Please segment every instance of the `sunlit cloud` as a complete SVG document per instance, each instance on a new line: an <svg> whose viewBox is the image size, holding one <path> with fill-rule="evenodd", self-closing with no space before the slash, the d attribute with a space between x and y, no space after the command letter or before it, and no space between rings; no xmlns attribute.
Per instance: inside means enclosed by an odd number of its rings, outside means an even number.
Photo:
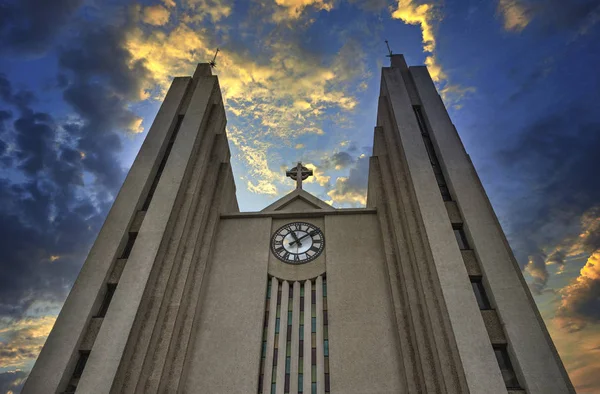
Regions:
<svg viewBox="0 0 600 394"><path fill-rule="evenodd" d="M29 362L37 357L44 343L54 324L56 316L43 316L27 318L16 321L0 321L0 366L7 368L12 367L16 368L25 366Z"/></svg>
<svg viewBox="0 0 600 394"><path fill-rule="evenodd" d="M317 10L321 10L330 11L333 7L333 0L274 0L278 7L273 15L273 19L276 23L281 21L298 19L302 14L306 7L312 7Z"/></svg>
<svg viewBox="0 0 600 394"><path fill-rule="evenodd" d="M423 52L427 54L424 62L427 67L432 80L437 83L441 95L446 105L455 107L453 109L460 109L458 102L466 95L475 91L474 87L463 87L458 84L450 82L447 74L440 63L436 53L436 46L437 42L435 34L435 24L441 20L441 15L433 3L418 3L413 0L398 0L396 7L392 9L392 18L398 19L407 24L419 26L422 34Z"/></svg>
<svg viewBox="0 0 600 394"><path fill-rule="evenodd" d="M331 205L337 206L345 204L348 204L352 206L366 206L366 190L355 190L350 186L348 177L337 177L334 188L326 194L331 198L327 202Z"/></svg>
<svg viewBox="0 0 600 394"><path fill-rule="evenodd" d="M425 60L425 63L428 67L430 75L436 83L447 78L445 72L443 71L436 58L434 52L436 45L436 39L434 33L434 22L437 18L433 3L425 3L419 4L411 0L398 0L396 9L392 11L392 18L401 20L405 23L419 26L422 33L423 51L430 54Z"/></svg>
<svg viewBox="0 0 600 394"><path fill-rule="evenodd" d="M519 0L499 0L497 9L499 14L501 15L504 21L504 28L508 31L520 32L529 24L531 19L528 8Z"/></svg>
<svg viewBox="0 0 600 394"><path fill-rule="evenodd" d="M336 53L325 59L310 53L300 47L295 41L279 37L270 37L257 50L261 52L261 57L243 51L229 51L226 44L222 46L217 60L218 66L216 70L229 120L232 142L239 150L240 155L238 159L252 171L246 185L251 192L269 195L278 195L279 175L275 176L268 168L269 149L274 144L292 147L300 145L296 140L305 134L320 135L324 134L322 123L329 113L351 113L358 105L356 84L370 78L366 65L366 58L357 42L349 39ZM132 62L143 61L150 74L150 80L146 85L154 84L158 86L156 98L163 97L174 75L191 75L197 62L205 62L213 56L215 47L212 43L215 39L212 33L184 21L168 30L138 27L131 29L124 45L131 54ZM207 1L193 1L186 2L197 13L208 5Z"/></svg>
<svg viewBox="0 0 600 394"><path fill-rule="evenodd" d="M170 11L162 5L150 5L142 8L142 21L148 24L158 26L164 25L168 22L170 15Z"/></svg>
<svg viewBox="0 0 600 394"><path fill-rule="evenodd" d="M580 271L579 276L570 284L560 290L562 299L556 315L559 325L571 332L578 331L585 327L588 323L600 323L600 251L597 251L588 259L585 265Z"/></svg>
<svg viewBox="0 0 600 394"><path fill-rule="evenodd" d="M573 236L568 236L561 241L555 246L541 250L529 256L528 264L524 267L524 271L531 277L530 287L533 293L540 294L544 292L550 276L549 267L555 266L554 270L556 274L562 273L566 265L568 260L589 259L600 247L600 207L594 207L584 212L579 221L579 231L577 235Z"/></svg>
<svg viewBox="0 0 600 394"><path fill-rule="evenodd" d="M306 179L304 182L309 183L316 183L323 187L328 186L330 181L331 177L327 175L325 175L325 171L319 167L311 163L306 163L305 166L313 171L313 176Z"/></svg>

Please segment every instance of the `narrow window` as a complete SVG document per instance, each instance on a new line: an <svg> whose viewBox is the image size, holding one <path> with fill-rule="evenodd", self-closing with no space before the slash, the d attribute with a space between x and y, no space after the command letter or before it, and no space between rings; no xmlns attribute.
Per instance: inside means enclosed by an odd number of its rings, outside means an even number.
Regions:
<svg viewBox="0 0 600 394"><path fill-rule="evenodd" d="M105 317L106 314L114 294L117 285L115 284L107 284L107 288L102 303L98 312L95 317Z"/></svg>
<svg viewBox="0 0 600 394"><path fill-rule="evenodd" d="M432 141L427 128L424 115L420 106L412 106L418 123L423 141L439 187L442 196L444 201L452 201L452 199L445 178Z"/></svg>
<svg viewBox="0 0 600 394"><path fill-rule="evenodd" d="M463 250L469 250L470 248L469 244L466 237L462 224L458 225L453 225L453 230L460 249Z"/></svg>
<svg viewBox="0 0 600 394"><path fill-rule="evenodd" d="M137 237L137 233L128 233L128 238L127 243L122 253L120 258L127 259L129 256L131 252Z"/></svg>
<svg viewBox="0 0 600 394"><path fill-rule="evenodd" d="M141 209L143 211L147 211L154 194L163 171L165 167L173 145L178 132L184 117L184 115L179 115L176 122L175 127L172 133L158 168L153 180L152 184Z"/></svg>
<svg viewBox="0 0 600 394"><path fill-rule="evenodd" d="M512 366L508 353L506 345L494 345L494 352L502 374L503 379L507 388L510 389L519 389L521 388L518 382L516 374Z"/></svg>
<svg viewBox="0 0 600 394"><path fill-rule="evenodd" d="M481 277L470 277L471 282L472 286L477 302L479 306L480 310L487 310L492 309L484 288Z"/></svg>
<svg viewBox="0 0 600 394"><path fill-rule="evenodd" d="M81 351L79 355L79 358L75 367L72 377L75 378L80 378L82 375L84 369L88 360L90 353L89 351Z"/></svg>

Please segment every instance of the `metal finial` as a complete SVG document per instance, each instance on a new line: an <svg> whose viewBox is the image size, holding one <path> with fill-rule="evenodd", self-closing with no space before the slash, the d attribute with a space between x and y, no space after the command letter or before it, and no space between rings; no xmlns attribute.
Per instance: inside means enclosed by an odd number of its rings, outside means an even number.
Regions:
<svg viewBox="0 0 600 394"><path fill-rule="evenodd" d="M212 68L216 68L216 58L219 52L219 48L217 48L214 56L212 60L212 61L209 62L209 64Z"/></svg>
<svg viewBox="0 0 600 394"><path fill-rule="evenodd" d="M392 50L390 48L388 40L385 40L385 41L389 54L385 56L391 58L393 54Z"/></svg>

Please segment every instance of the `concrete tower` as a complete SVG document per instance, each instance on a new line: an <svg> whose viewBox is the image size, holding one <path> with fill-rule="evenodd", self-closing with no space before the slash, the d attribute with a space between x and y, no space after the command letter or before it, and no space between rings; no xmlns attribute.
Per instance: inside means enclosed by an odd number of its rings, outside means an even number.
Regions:
<svg viewBox="0 0 600 394"><path fill-rule="evenodd" d="M391 67L382 69L381 91L369 175L367 208L335 209L302 189L302 181L313 174L299 163L286 172L298 185L294 191L259 212L238 212L225 129L226 120L218 82L207 63L199 65L193 77L175 79L139 153L24 388L24 393L277 393L330 393L349 394L382 393L516 393L541 394L574 392L478 178L425 67L407 67L402 55L393 55Z"/></svg>

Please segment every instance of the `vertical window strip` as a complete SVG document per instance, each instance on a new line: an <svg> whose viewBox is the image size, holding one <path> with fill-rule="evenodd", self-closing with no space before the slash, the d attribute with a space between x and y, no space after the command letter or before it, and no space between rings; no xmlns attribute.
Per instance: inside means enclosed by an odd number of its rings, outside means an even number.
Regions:
<svg viewBox="0 0 600 394"><path fill-rule="evenodd" d="M329 358L328 323L328 317L327 294L327 284L326 277L323 277L323 336L324 358L324 373L325 371L324 391L329 394L330 390L330 385L329 362Z"/></svg>
<svg viewBox="0 0 600 394"><path fill-rule="evenodd" d="M290 391L291 356L292 332L293 306L293 282L290 282L289 291L288 310L286 343L285 372L284 393L289 393Z"/></svg>
<svg viewBox="0 0 600 394"><path fill-rule="evenodd" d="M304 345L303 341L304 337L304 281L300 285L300 300L299 335L299 350L298 373L298 393L301 394L303 393L303 351Z"/></svg>
<svg viewBox="0 0 600 394"><path fill-rule="evenodd" d="M258 393L261 394L263 391L263 383L265 364L266 360L268 328L269 313L271 293L271 281L269 278L267 281L267 285L264 317L263 332L261 348L261 359L259 368L259 372Z"/></svg>
<svg viewBox="0 0 600 394"><path fill-rule="evenodd" d="M163 171L165 167L181 125L184 117L184 115L178 115L178 117L173 131L172 132L166 148L150 188L141 209L143 211L147 211L149 207L151 201L155 192Z"/></svg>
<svg viewBox="0 0 600 394"><path fill-rule="evenodd" d="M413 108L425 147L437 181L439 189L444 201L452 201L451 196L436 153L433 143L429 134L424 115L421 106L413 106Z"/></svg>
<svg viewBox="0 0 600 394"><path fill-rule="evenodd" d="M317 390L317 368L316 345L317 347L316 338L316 280L315 283L310 283L312 284L311 291L311 384L311 393L316 394Z"/></svg>

